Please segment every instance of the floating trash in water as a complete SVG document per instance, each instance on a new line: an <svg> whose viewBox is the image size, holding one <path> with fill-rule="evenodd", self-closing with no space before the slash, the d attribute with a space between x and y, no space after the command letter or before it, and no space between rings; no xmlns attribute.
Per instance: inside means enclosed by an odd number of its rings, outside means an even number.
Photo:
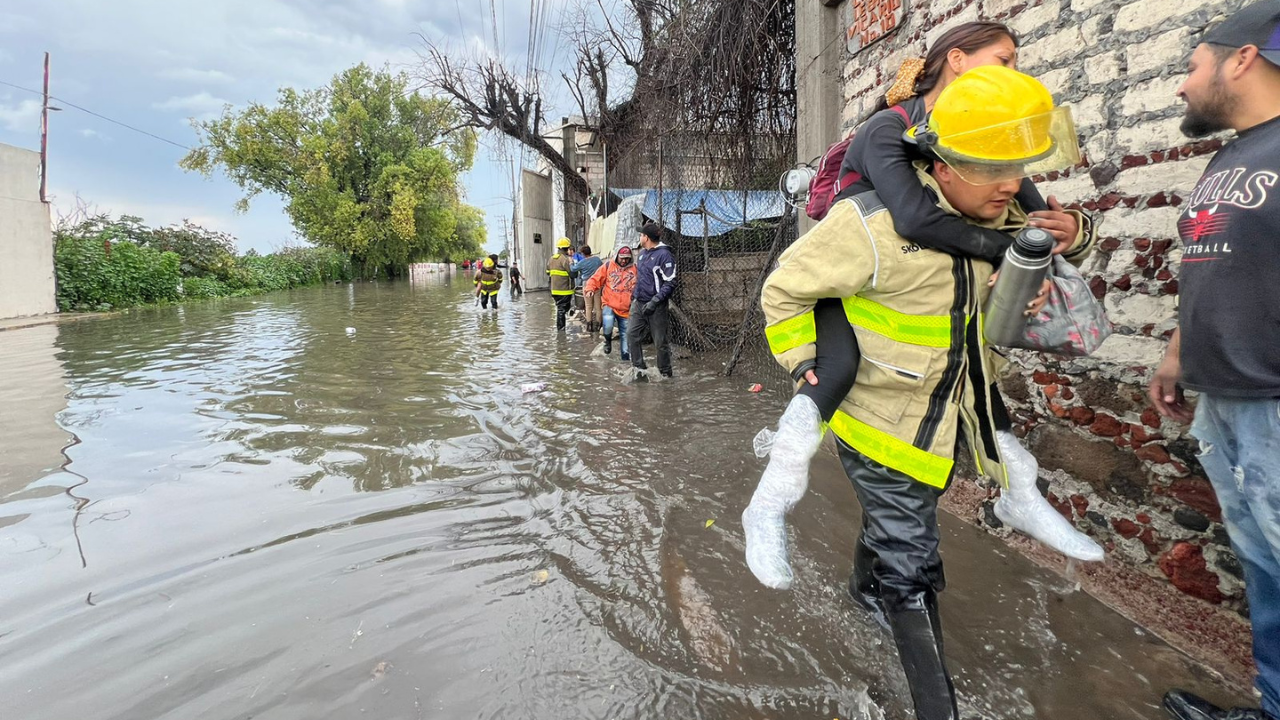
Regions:
<svg viewBox="0 0 1280 720"><path fill-rule="evenodd" d="M521 392L526 394L543 392L547 387L547 383L543 382L539 382L537 383L529 383L521 385Z"/></svg>
<svg viewBox="0 0 1280 720"><path fill-rule="evenodd" d="M546 584L549 580L550 574L548 570L544 569L540 569L532 574L530 580L531 584L535 586L540 586Z"/></svg>
<svg viewBox="0 0 1280 720"><path fill-rule="evenodd" d="M643 369L632 366L624 369L615 369L615 373L623 384L632 384L638 382L661 382L667 380L655 368L647 368Z"/></svg>
<svg viewBox="0 0 1280 720"><path fill-rule="evenodd" d="M713 526L716 520L712 519L708 519L705 523L704 528L709 528Z"/></svg>
<svg viewBox="0 0 1280 720"><path fill-rule="evenodd" d="M355 327L348 327L344 330L349 337L355 335L357 331Z"/></svg>
<svg viewBox="0 0 1280 720"><path fill-rule="evenodd" d="M754 454L759 458L764 458L770 454L775 438L775 433L771 430L767 428L760 431L753 440L753 446Z"/></svg>
<svg viewBox="0 0 1280 720"><path fill-rule="evenodd" d="M752 393L760 393L763 389L763 385L759 383L756 383L749 386L748 391Z"/></svg>
<svg viewBox="0 0 1280 720"><path fill-rule="evenodd" d="M393 666L387 661L381 661L373 668L370 674L372 679L377 680L386 674L386 672Z"/></svg>

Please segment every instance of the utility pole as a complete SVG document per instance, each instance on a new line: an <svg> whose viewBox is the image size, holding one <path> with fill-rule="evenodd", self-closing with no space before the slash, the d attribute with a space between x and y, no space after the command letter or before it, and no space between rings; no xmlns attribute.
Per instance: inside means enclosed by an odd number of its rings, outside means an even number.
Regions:
<svg viewBox="0 0 1280 720"><path fill-rule="evenodd" d="M41 128L40 173L40 188L39 195L41 203L47 203L47 179L48 149L48 117L50 109L49 100L50 55L47 51L44 56L43 93Z"/></svg>

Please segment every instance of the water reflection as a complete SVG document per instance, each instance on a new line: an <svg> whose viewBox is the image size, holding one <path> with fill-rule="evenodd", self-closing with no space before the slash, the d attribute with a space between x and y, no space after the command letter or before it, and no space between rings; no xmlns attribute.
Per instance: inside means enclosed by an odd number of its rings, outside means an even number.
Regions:
<svg viewBox="0 0 1280 720"><path fill-rule="evenodd" d="M718 377L713 363L683 362L676 382L621 387L608 372L617 360L589 357L586 337L555 335L547 295L506 302L496 314L474 307L466 280L444 277L421 284L340 286L146 311L58 328L43 351L63 364L59 387L33 391L11 333L0 333L0 400L57 395L25 415L32 426L48 426L28 468L16 471L3 514L25 520L0 529L0 684L8 718L225 718L903 718L907 689L887 638L852 609L840 586L858 518L852 491L831 457L816 464L811 495L795 513L798 590L780 594L758 587L743 564L738 517L761 467L749 451L752 432L776 417L777 404ZM1223 696L1180 655L975 531L951 523L944 544L951 582L942 604L960 690L969 713L994 717L1160 718L1159 690L1175 683ZM55 420L81 440L59 455L67 433L48 434ZM549 392L523 396L520 384L547 381ZM62 492L81 481L82 504Z"/></svg>

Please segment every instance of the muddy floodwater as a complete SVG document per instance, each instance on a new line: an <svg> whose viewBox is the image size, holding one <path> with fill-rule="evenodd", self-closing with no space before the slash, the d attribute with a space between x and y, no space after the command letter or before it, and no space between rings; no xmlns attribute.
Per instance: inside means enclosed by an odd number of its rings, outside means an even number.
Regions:
<svg viewBox="0 0 1280 720"><path fill-rule="evenodd" d="M763 466L750 450L754 433L777 419L782 397L745 391L752 377L721 378L714 358L677 358L674 382L620 385L615 358L590 357L591 341L575 330L557 338L549 295L533 294L485 314L473 305L464 281L423 284L359 284L142 311L116 317L0 332L0 715L7 720L387 719L907 718L910 703L892 644L844 595L859 510L835 458L824 454L815 467L811 493L791 517L798 545L796 590L784 593L758 586L743 563L740 516ZM947 648L966 718L1159 719L1162 691L1181 685L1221 701L1238 700L1178 652L989 536L946 517L943 550L950 585L942 597ZM522 395L527 382L547 382L546 393Z"/></svg>

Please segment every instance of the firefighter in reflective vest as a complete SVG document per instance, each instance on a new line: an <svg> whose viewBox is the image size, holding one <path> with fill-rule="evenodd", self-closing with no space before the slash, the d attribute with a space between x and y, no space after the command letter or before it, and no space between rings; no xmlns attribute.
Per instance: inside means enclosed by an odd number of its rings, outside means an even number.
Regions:
<svg viewBox="0 0 1280 720"><path fill-rule="evenodd" d="M982 338L980 315L994 268L989 262L923 248L895 232L895 222L874 191L836 203L826 218L785 252L761 293L769 343L775 358L799 379L815 357L814 305L823 298L840 298L862 355L854 384L830 423L844 468L854 485L863 510L863 524L856 549L851 590L855 600L891 629L902 660L919 720L957 720L954 689L945 665L937 601L945 580L938 550L937 501L953 477L957 439L964 438L980 472L1008 487L1007 473L1033 460L1020 445L997 441L998 396L994 392L996 357ZM1027 215L1014 198L1023 177L1073 167L1080 158L1069 110L1054 107L1050 92L1033 78L999 65L971 69L942 91L927 124L909 130L906 137L929 159L916 162L918 181L931 190L943 210L983 227L1014 233L1028 223ZM810 397L797 395L780 421L769 464L743 517L749 566L757 577L774 588L791 584L783 519L807 488L807 466L823 435L822 418ZM1093 242L1092 224L1080 213L1070 213L1072 244L1062 256L1075 264L1083 260Z"/></svg>
<svg viewBox="0 0 1280 720"><path fill-rule="evenodd" d="M480 271L476 274L475 281L477 295L480 297L482 309L487 309L491 303L494 310L498 310L498 294L502 284L503 277L493 258L487 258L482 262Z"/></svg>
<svg viewBox="0 0 1280 720"><path fill-rule="evenodd" d="M556 305L556 330L564 330L566 326L566 317L572 305L574 294L574 284L570 271L573 261L570 255L571 243L568 238L562 237L556 242L557 254L548 262L547 271L549 276L550 290Z"/></svg>

